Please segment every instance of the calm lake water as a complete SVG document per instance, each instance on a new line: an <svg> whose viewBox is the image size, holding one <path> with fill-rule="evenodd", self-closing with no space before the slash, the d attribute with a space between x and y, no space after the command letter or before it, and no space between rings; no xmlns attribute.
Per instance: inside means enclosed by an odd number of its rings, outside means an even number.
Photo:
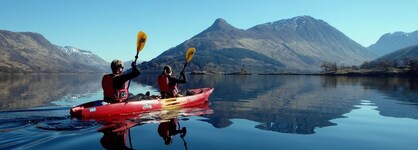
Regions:
<svg viewBox="0 0 418 150"><path fill-rule="evenodd" d="M172 141L168 146L158 132L159 127L177 125L162 123L161 118L153 117L141 120L131 118L118 122L108 123L91 120L86 121L70 118L69 111L71 106L102 98L101 75L19 75L17 76L0 76L0 149L101 149L116 145L141 149L179 149L202 150L238 149L242 150L265 149L418 149L418 78L372 77L336 77L314 76L265 76L261 75L239 76L220 76L214 75L188 76L189 84L180 86L181 89L204 87L215 87L214 91L209 99L210 105L194 114L182 114L174 111L169 117L178 119L177 129L186 128L187 132L184 137L180 133L172 136ZM150 91L152 95L157 93L156 76L143 74L131 83L131 92L136 93ZM109 132L117 128L119 132Z"/></svg>

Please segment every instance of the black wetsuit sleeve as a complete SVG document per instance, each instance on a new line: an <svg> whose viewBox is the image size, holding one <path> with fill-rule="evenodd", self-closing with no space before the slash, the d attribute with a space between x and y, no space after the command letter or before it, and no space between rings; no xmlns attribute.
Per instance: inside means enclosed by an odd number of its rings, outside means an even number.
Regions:
<svg viewBox="0 0 418 150"><path fill-rule="evenodd" d="M182 79L178 79L174 77L169 76L168 78L169 80L169 85L173 85L177 83L178 85L178 83L182 84L187 83L187 81L185 77Z"/></svg>
<svg viewBox="0 0 418 150"><path fill-rule="evenodd" d="M132 71L126 74L120 75L114 78L113 81L114 89L122 89L124 86L125 82L132 79L136 77L141 74L140 73L139 70L135 69L132 69Z"/></svg>

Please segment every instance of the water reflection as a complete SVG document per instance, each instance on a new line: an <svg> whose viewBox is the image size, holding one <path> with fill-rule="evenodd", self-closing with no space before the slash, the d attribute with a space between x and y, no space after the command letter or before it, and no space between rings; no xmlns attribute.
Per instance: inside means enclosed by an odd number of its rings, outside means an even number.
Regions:
<svg viewBox="0 0 418 150"><path fill-rule="evenodd" d="M110 150L115 150L119 149L120 150L130 149L133 147L128 147L126 144L126 139L128 138L129 128L138 124L134 122L124 122L122 123L115 123L108 125L105 126L99 129L98 131L103 133L103 135L101 139L100 138L100 142L103 148Z"/></svg>
<svg viewBox="0 0 418 150"><path fill-rule="evenodd" d="M130 122L127 121L123 122L115 123L104 126L97 131L103 133L102 139L101 137L100 142L103 148L110 150L126 150L133 149L132 142L132 138L130 134L130 128L142 125L135 122ZM165 145L169 145L173 142L173 138L175 138L178 134L184 143L184 145L186 150L188 149L187 143L185 139L187 132L187 127L181 127L178 118L172 118L167 121L160 122L158 126L157 133L162 139L162 140Z"/></svg>
<svg viewBox="0 0 418 150"><path fill-rule="evenodd" d="M400 118L405 118L418 119L418 113L416 113L418 106L418 79L413 78L390 77L392 78L370 78L364 79L361 83L362 86L367 89L372 89L377 91L383 95L382 98L373 101L377 107L376 110L380 111L380 115L384 116Z"/></svg>
<svg viewBox="0 0 418 150"><path fill-rule="evenodd" d="M52 101L55 101L61 99L65 99L69 100L82 97L83 96L88 96L101 90L101 86L100 83L101 79L101 75L93 75L89 74L75 75L71 74L65 75L54 74L52 75L0 75L0 86L2 87L0 90L0 110L21 109L34 107L41 106L50 106Z"/></svg>
<svg viewBox="0 0 418 150"><path fill-rule="evenodd" d="M139 127L144 124L149 123L159 123L158 128L155 130L162 140L161 141L166 145L172 144L174 138L177 136L182 139L184 145L186 150L188 149L187 143L185 139L187 132L187 127L181 127L180 124L179 117L184 117L197 116L209 114L213 114L213 111L209 107L209 103L204 103L206 104L184 108L174 109L165 110L152 112L141 114L136 117L123 118L108 120L104 121L104 126L97 130L104 134L100 140L100 142L103 148L108 149L133 149L132 139L130 129L134 127ZM187 119L183 119L183 121L187 121Z"/></svg>
<svg viewBox="0 0 418 150"><path fill-rule="evenodd" d="M338 125L330 120L343 117L358 107L362 100L368 100L375 105L380 115L390 117L418 119L418 79L413 78L381 77L338 77L316 76L264 76L260 75L240 76L198 75L188 77L188 84L180 85L180 89L204 87L215 87L214 91L210 98L211 106L215 113L206 117L205 121L217 128L224 128L233 125L232 119L245 119L258 122L255 128L283 133L300 134L314 134L318 128ZM4 87L0 91L0 110L27 108L49 105L51 101L73 97L85 96L89 94L96 93L101 90L100 83L101 75L33 75L29 76L0 76L0 86ZM158 89L157 80L158 74L147 74L143 73L133 81L140 84L140 88L149 85L153 91ZM66 108L65 115L69 115ZM4 116L9 116L3 112ZM148 114L152 116L156 114Z"/></svg>
<svg viewBox="0 0 418 150"><path fill-rule="evenodd" d="M363 96L364 92L360 88L342 87L336 88L332 81L336 80L323 80L326 78L320 77L292 76L278 76L269 78L269 83L278 87L267 87L258 92L259 94L252 97L248 97L239 101L232 102L226 101L213 102L213 108L216 113L211 118L216 122L229 122L217 120L222 120L236 118L243 118L261 123L255 128L284 133L313 134L315 128L336 125L329 120L342 117L342 115L351 111ZM230 94L239 94L246 91L235 91ZM217 127L224 127L230 124L221 124ZM346 95L349 90L353 94Z"/></svg>
<svg viewBox="0 0 418 150"><path fill-rule="evenodd" d="M377 106L376 110L380 111L380 115L391 117L401 118L405 118L418 119L418 114L416 113L418 104L418 79L414 78L404 77L327 77L326 80L335 80L334 86L339 85L360 85L365 90L374 91L378 92L380 96L369 96L372 102Z"/></svg>
<svg viewBox="0 0 418 150"><path fill-rule="evenodd" d="M215 87L215 90L210 99L212 108L216 113L208 117L205 121L210 123L217 128L224 128L229 126L233 123L229 120L239 118L260 122L255 127L259 129L279 132L283 133L302 134L314 134L316 128L332 126L337 125L329 120L338 118L342 118L354 109L359 109L355 106L360 104L361 100L368 99L377 105L381 114L394 117L404 117L418 119L417 107L406 107L398 104L401 103L408 103L408 105L417 105L418 101L417 80L409 78L379 78L355 77L302 76L215 76L204 76L189 76L190 83L182 87L184 89L191 87ZM156 79L150 78L143 78L138 82L154 85ZM379 97L380 93L387 96L386 98Z"/></svg>
<svg viewBox="0 0 418 150"><path fill-rule="evenodd" d="M204 76L196 75L194 76L187 76L188 83L179 85L180 89L187 89L203 87L213 87L215 88L214 92L218 94L211 95L210 101L237 101L245 99L252 97L255 97L260 94L266 92L266 89L271 89L279 86L284 83L286 79L276 78L273 76L232 76L234 75L226 76L216 75L210 76L202 75ZM141 76L134 81L144 84L151 85L155 89L159 89L158 87L157 80L158 74L141 74Z"/></svg>

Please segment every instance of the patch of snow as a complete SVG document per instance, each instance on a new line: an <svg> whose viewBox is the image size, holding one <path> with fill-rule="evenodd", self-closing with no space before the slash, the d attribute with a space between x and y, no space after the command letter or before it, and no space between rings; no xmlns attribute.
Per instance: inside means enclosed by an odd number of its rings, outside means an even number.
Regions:
<svg viewBox="0 0 418 150"><path fill-rule="evenodd" d="M86 50L82 50L74 47L68 46L63 47L59 46L57 46L60 50L67 54L73 54L84 55L90 57L92 54L93 56L92 52Z"/></svg>

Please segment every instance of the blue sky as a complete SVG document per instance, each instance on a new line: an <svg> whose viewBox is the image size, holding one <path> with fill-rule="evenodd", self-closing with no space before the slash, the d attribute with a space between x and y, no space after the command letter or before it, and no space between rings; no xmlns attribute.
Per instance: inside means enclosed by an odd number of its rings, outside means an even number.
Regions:
<svg viewBox="0 0 418 150"><path fill-rule="evenodd" d="M156 57L164 51L181 43L206 29L218 18L222 18L235 27L242 29L247 29L256 25L303 15L309 15L317 19L324 20L357 42L366 47L376 42L381 35L397 31L410 32L418 30L418 0L412 0L176 0L62 0L0 0L0 30L6 30L18 32L36 32L45 36L51 43L62 46L72 46L91 51L108 61L115 59L120 59L125 61L134 59L136 44L136 35L139 30L147 33L148 39L146 46L139 55L140 60L149 60Z"/></svg>

